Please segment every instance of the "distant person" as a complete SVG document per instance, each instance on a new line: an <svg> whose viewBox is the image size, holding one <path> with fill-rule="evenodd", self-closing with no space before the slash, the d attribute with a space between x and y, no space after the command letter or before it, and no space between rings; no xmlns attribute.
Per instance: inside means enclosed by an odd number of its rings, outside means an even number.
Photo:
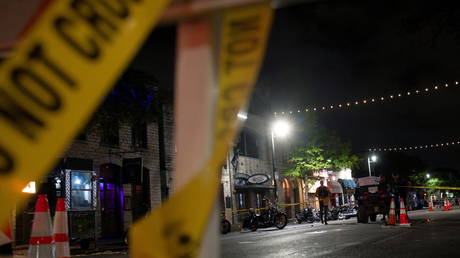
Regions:
<svg viewBox="0 0 460 258"><path fill-rule="evenodd" d="M388 196L388 193L389 195L389 186L385 176L384 175L380 175L379 185L378 187L381 192L382 190L384 194ZM386 218L386 216L389 212L389 208L391 200L389 197L387 197L385 200L385 207L382 215L383 215L382 219L380 220L384 221Z"/></svg>
<svg viewBox="0 0 460 258"><path fill-rule="evenodd" d="M319 202L321 223L324 223L325 225L329 224L327 222L328 208L330 200L330 192L328 188L324 186L324 182L322 179L320 182L320 187L317 188L315 196L318 198Z"/></svg>

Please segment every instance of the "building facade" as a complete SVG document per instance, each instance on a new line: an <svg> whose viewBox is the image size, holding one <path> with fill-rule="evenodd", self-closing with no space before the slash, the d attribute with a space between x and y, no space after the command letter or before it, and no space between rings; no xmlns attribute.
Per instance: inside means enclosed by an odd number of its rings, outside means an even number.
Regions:
<svg viewBox="0 0 460 258"><path fill-rule="evenodd" d="M90 128L85 132L78 136L49 175L40 182L33 182L35 191L27 191L32 195L29 203L23 211L16 210L15 223L16 243L27 243L30 233L36 194L41 193L47 193L52 213L57 197L65 198L69 216L70 237L84 239L121 238L132 223L143 216L146 212L159 206L168 195L173 166L172 162L175 153L173 141L173 128L174 124L172 106L163 104L162 116L152 123L142 123L135 125L103 125L96 128Z"/></svg>

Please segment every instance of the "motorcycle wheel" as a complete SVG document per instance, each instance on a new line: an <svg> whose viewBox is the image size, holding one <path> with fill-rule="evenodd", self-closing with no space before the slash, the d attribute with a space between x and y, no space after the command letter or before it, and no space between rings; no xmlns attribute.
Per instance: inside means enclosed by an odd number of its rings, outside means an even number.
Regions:
<svg viewBox="0 0 460 258"><path fill-rule="evenodd" d="M275 218L275 226L279 229L283 229L287 224L287 218L286 214L282 213L281 214L277 214L277 216Z"/></svg>
<svg viewBox="0 0 460 258"><path fill-rule="evenodd" d="M229 221L227 220L223 220L221 223L221 232L222 234L226 234L230 232L231 230L231 225Z"/></svg>
<svg viewBox="0 0 460 258"><path fill-rule="evenodd" d="M300 216L296 215L296 222L299 224L303 223L302 222L302 218L301 220Z"/></svg>
<svg viewBox="0 0 460 258"><path fill-rule="evenodd" d="M252 232L258 231L257 230L258 228L256 224L254 223L250 225L249 228Z"/></svg>
<svg viewBox="0 0 460 258"><path fill-rule="evenodd" d="M338 219L340 220L344 220L346 217L340 212L338 215Z"/></svg>

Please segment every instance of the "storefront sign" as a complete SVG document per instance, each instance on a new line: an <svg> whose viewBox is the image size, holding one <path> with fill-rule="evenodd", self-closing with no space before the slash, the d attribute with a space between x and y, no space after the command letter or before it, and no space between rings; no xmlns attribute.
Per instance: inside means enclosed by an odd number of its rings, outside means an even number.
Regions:
<svg viewBox="0 0 460 258"><path fill-rule="evenodd" d="M248 182L252 184L262 184L268 181L269 177L267 175L263 174L257 174L253 175L248 178Z"/></svg>
<svg viewBox="0 0 460 258"><path fill-rule="evenodd" d="M236 173L234 176L235 179L248 179L250 176L248 174L240 173Z"/></svg>

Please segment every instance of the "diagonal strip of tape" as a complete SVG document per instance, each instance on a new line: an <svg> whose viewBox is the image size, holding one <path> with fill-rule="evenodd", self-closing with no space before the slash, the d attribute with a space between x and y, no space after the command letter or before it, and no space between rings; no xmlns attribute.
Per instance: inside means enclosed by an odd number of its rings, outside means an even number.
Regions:
<svg viewBox="0 0 460 258"><path fill-rule="evenodd" d="M441 186L398 186L401 187L407 188L424 189L430 189L447 190L460 190L460 187Z"/></svg>
<svg viewBox="0 0 460 258"><path fill-rule="evenodd" d="M224 12L221 32L219 66L219 92L215 117L214 139L212 157L201 171L170 199L148 217L134 225L131 230L130 251L134 258L167 257L196 257L199 252L204 232L215 203L217 196L221 169L226 153L236 134L238 128L237 115L238 111L247 104L247 100L254 85L262 62L273 13L272 9L266 4L228 10Z"/></svg>
<svg viewBox="0 0 460 258"><path fill-rule="evenodd" d="M56 0L45 10L24 37L10 58L0 65L0 202L3 206L0 210L0 222L5 221L15 204L26 198L21 191L29 181L34 181L46 175L74 137L86 123L95 109L101 101L149 33L169 0L134 0L112 1L74 0Z"/></svg>

